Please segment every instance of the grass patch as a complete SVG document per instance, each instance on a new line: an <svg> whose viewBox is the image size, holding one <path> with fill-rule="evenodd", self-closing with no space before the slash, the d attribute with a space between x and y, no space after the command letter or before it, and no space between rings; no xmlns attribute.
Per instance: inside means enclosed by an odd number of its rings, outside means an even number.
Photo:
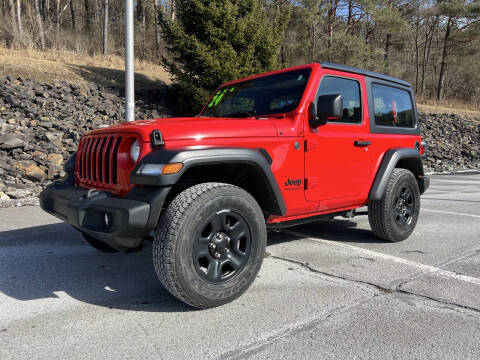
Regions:
<svg viewBox="0 0 480 360"><path fill-rule="evenodd" d="M117 56L90 56L73 52L50 50L44 52L36 50L16 50L0 47L0 76L10 75L15 78L20 77L41 82L51 82L55 80L62 80L81 84L91 82L107 87L124 88L124 58ZM171 82L167 73L162 66L137 60L135 64L135 82L136 90L151 89L158 87L163 87Z"/></svg>
<svg viewBox="0 0 480 360"><path fill-rule="evenodd" d="M418 110L422 112L438 114L452 114L460 116L466 118L480 121L480 104L471 104L462 102L458 100L452 99L446 99L442 101L437 101L437 100L422 98L421 96L417 96L417 102Z"/></svg>

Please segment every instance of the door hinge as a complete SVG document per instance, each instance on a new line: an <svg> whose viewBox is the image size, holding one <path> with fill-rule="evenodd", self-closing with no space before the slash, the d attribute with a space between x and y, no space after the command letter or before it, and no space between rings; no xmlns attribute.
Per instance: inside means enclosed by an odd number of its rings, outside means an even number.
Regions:
<svg viewBox="0 0 480 360"><path fill-rule="evenodd" d="M320 181L316 178L312 177L308 178L305 178L304 181L304 190L311 190L317 187L317 186L319 182Z"/></svg>

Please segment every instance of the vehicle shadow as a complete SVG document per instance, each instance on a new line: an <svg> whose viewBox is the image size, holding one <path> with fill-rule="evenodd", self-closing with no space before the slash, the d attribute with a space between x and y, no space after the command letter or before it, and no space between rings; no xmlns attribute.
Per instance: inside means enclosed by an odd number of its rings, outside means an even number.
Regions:
<svg viewBox="0 0 480 360"><path fill-rule="evenodd" d="M9 231L0 232L0 292L12 298L23 301L59 297L62 292L79 301L104 307L137 311L160 312L179 312L196 310L179 301L168 293L157 278L152 262L151 244L147 244L139 252L106 254L96 251L84 242L79 233L65 223L52 224Z"/></svg>

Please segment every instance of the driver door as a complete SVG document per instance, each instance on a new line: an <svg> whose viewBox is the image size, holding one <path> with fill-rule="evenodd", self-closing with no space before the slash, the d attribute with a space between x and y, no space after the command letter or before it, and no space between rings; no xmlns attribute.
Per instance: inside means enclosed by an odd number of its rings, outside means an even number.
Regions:
<svg viewBox="0 0 480 360"><path fill-rule="evenodd" d="M308 201L320 201L320 210L334 209L356 204L368 195L371 161L369 149L371 138L366 117L367 113L362 102L362 94L365 90L363 78L348 77L325 74L322 78L317 92L314 104L316 104L318 96L330 94L339 94L343 96L343 118L330 120L326 124L314 129L309 128L306 132L307 142L305 156L305 171L306 185L305 196Z"/></svg>

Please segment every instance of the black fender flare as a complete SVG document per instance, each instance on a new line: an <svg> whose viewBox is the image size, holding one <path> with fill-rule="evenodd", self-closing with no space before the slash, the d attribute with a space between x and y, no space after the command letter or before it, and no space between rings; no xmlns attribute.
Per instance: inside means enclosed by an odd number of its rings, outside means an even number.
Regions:
<svg viewBox="0 0 480 360"><path fill-rule="evenodd" d="M130 183L136 185L170 187L175 185L186 171L193 167L205 165L224 164L248 164L257 168L262 176L259 180L264 182L268 189L269 194L275 205L275 215L284 215L286 212L286 206L281 192L268 160L259 151L246 148L208 148L204 149L161 149L155 150L143 157L135 167L130 176ZM169 175L151 175L141 174L141 169L144 164L167 164L169 163L182 163L183 167L177 174Z"/></svg>
<svg viewBox="0 0 480 360"><path fill-rule="evenodd" d="M417 150L412 148L395 148L387 151L383 158L376 175L369 194L369 200L377 200L381 199L385 190L388 181L393 171L402 160L406 162L408 165L407 169L413 172L416 177L419 184L420 193L424 193L428 187L428 179L424 175L423 165L421 156Z"/></svg>

